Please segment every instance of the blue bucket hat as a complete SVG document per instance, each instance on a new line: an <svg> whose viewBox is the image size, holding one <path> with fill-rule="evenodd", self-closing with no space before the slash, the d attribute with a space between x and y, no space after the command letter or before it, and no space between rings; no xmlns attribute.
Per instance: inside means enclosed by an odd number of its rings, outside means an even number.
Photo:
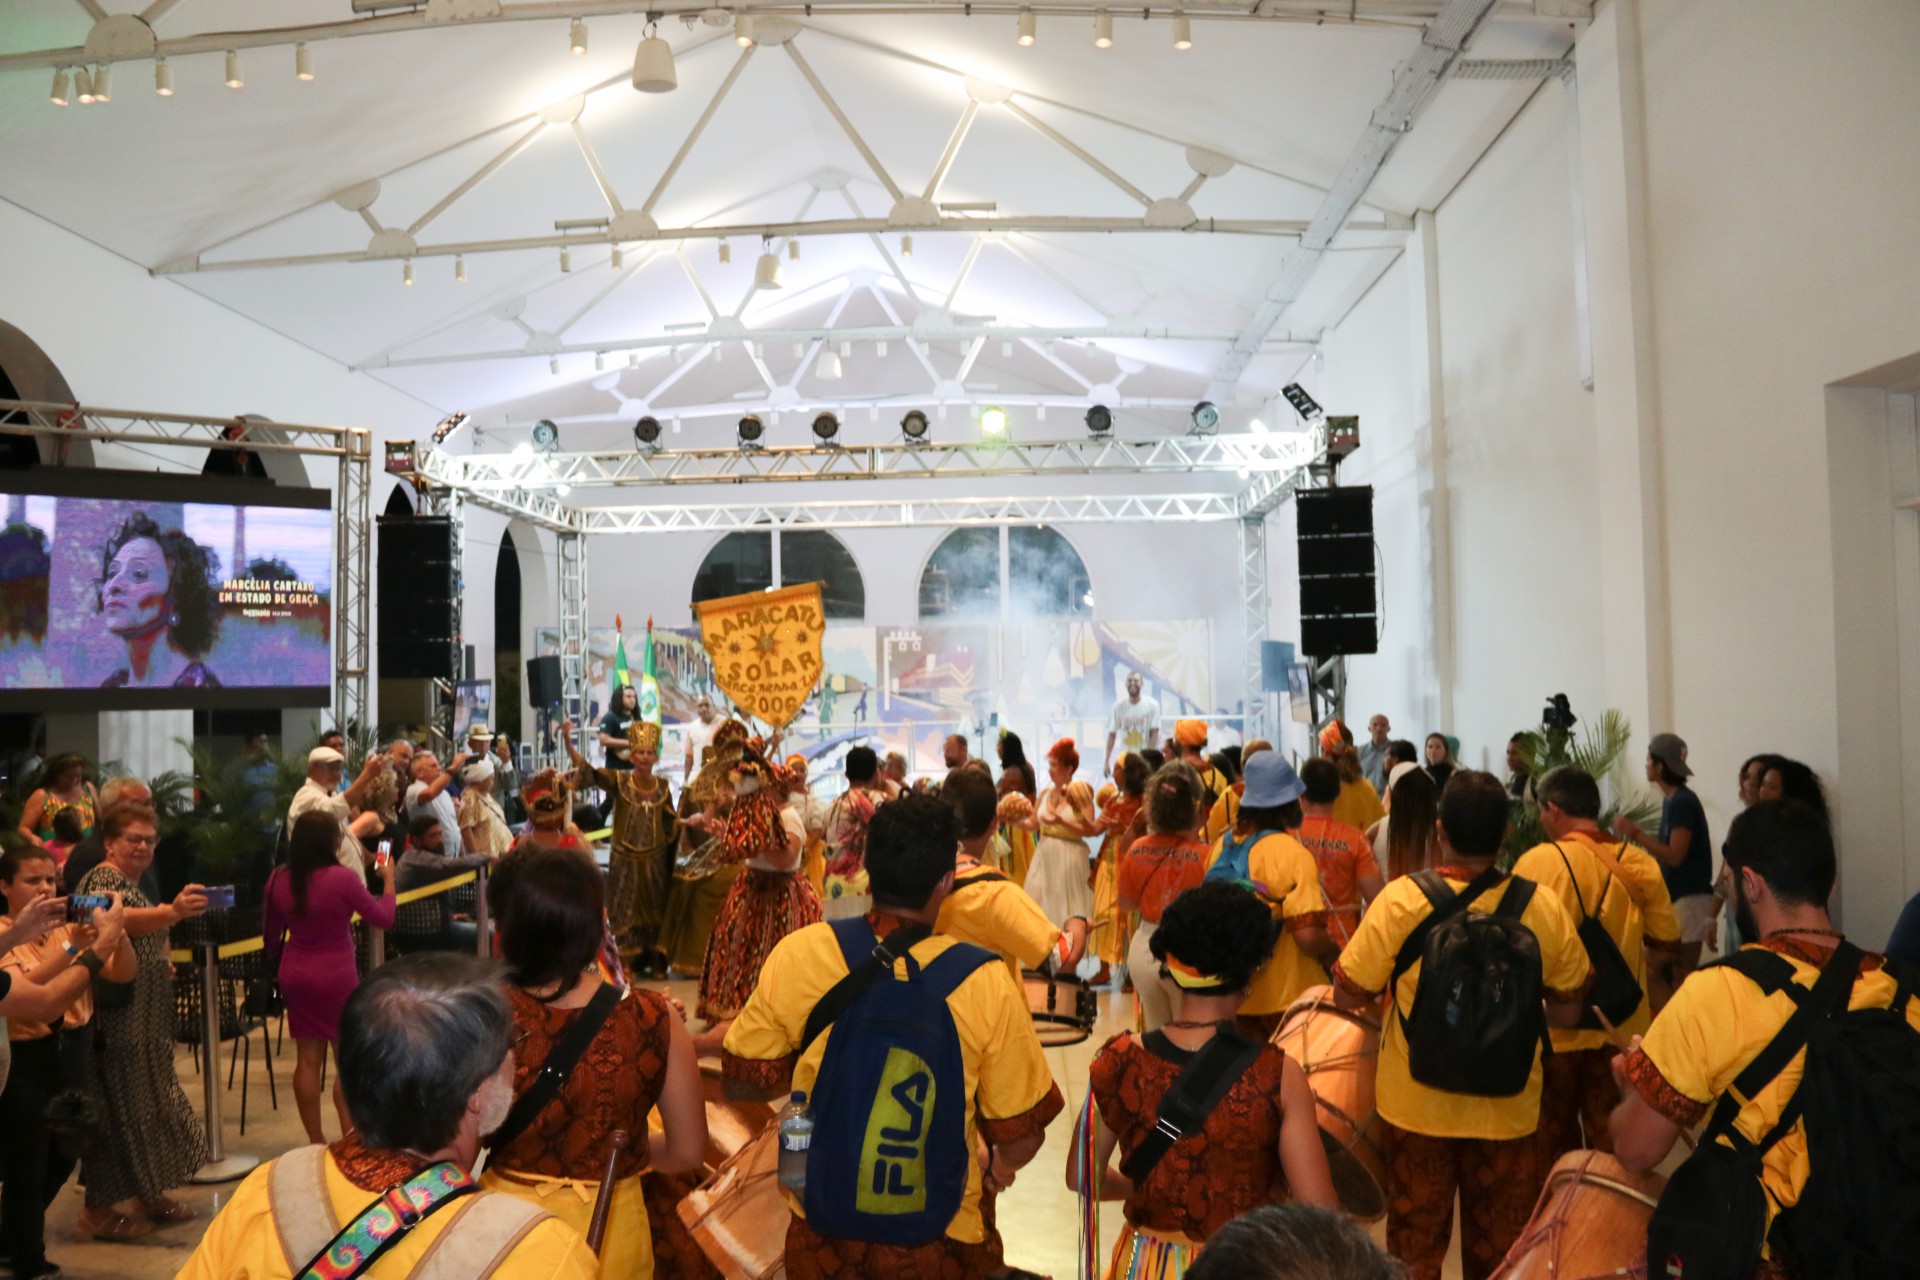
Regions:
<svg viewBox="0 0 1920 1280"><path fill-rule="evenodd" d="M1296 801L1304 794L1304 788L1295 771L1279 751L1268 750L1258 752L1244 762L1243 779L1246 787L1241 800L1242 807L1263 808L1279 807Z"/></svg>

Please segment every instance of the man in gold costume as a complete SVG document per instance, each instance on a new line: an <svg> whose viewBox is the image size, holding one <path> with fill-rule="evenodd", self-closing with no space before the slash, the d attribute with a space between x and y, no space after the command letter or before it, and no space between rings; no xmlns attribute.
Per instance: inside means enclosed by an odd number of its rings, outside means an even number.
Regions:
<svg viewBox="0 0 1920 1280"><path fill-rule="evenodd" d="M609 925L628 971L636 976L667 977L667 956L658 944L680 828L669 783L654 776L662 735L660 725L635 719L626 730L630 769L595 768L574 747L571 723L563 726L564 739L576 769L576 786L597 785L613 796L607 901Z"/></svg>

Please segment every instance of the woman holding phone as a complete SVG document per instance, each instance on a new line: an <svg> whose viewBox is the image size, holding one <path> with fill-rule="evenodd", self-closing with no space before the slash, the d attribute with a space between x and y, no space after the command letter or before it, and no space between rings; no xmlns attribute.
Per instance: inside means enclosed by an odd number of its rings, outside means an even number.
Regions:
<svg viewBox="0 0 1920 1280"><path fill-rule="evenodd" d="M393 861L383 847L374 863L385 890L378 901L368 892L363 877L337 863L336 850L342 836L338 821L329 813L314 811L299 816L290 835L288 861L270 876L265 893L264 937L270 965L274 966L298 1055L293 1080L297 1108L310 1143L326 1143L318 1098L328 1047L336 1041L341 1010L358 982L351 923L356 912L380 930L392 927L396 908ZM352 1128L336 1083L334 1100L343 1135Z"/></svg>

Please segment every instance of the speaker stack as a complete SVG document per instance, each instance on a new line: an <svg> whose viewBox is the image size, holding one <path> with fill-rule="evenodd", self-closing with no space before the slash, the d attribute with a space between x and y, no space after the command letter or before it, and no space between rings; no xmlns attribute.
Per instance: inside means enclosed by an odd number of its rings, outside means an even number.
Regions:
<svg viewBox="0 0 1920 1280"><path fill-rule="evenodd" d="M377 566L379 671L382 678L455 680L454 641L458 628L457 571L451 521L445 517L381 516L376 521L379 536Z"/></svg>
<svg viewBox="0 0 1920 1280"><path fill-rule="evenodd" d="M1295 495L1302 652L1315 658L1377 653L1377 618L1371 485L1297 491Z"/></svg>

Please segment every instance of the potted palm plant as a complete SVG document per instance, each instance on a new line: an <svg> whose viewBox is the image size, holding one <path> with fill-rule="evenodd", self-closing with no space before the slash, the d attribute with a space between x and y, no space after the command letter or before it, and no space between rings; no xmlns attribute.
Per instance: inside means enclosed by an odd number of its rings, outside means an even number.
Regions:
<svg viewBox="0 0 1920 1280"><path fill-rule="evenodd" d="M1601 786L1603 800L1600 827L1610 830L1615 819L1624 815L1642 826L1657 822L1659 806L1655 799L1631 788L1623 767L1631 737L1631 722L1619 710L1609 709L1576 733L1573 716L1562 707L1566 719L1550 715L1539 729L1525 733L1519 745L1530 777L1537 780L1554 768L1568 764L1591 774ZM1519 855L1548 839L1541 822L1537 801L1529 787L1523 803L1515 812L1503 849L1503 865L1510 866Z"/></svg>

